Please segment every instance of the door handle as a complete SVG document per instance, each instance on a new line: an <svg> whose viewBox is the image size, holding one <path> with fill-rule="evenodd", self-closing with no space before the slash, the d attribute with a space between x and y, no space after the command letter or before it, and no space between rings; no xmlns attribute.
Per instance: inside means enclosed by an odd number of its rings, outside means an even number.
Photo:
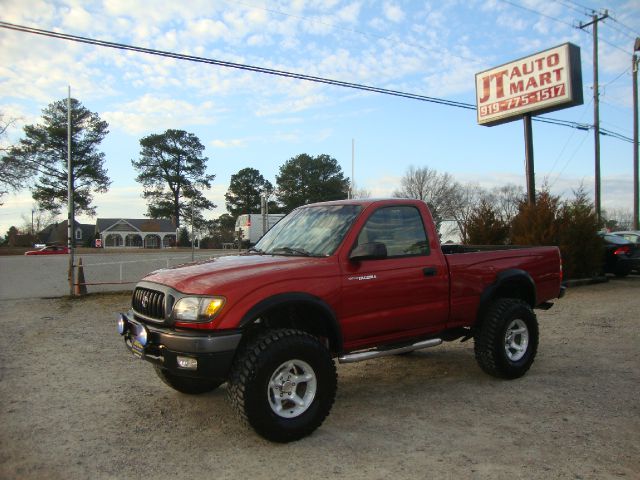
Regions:
<svg viewBox="0 0 640 480"><path fill-rule="evenodd" d="M423 268L423 274L428 277L431 276L435 276L437 273L437 268L435 267L425 267L427 268Z"/></svg>

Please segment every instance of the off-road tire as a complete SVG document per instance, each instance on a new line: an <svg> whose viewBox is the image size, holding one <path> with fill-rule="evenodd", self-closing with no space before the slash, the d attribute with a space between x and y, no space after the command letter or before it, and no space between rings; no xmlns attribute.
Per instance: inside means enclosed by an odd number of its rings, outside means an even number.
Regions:
<svg viewBox="0 0 640 480"><path fill-rule="evenodd" d="M187 394L200 394L209 392L214 390L224 383L225 379L203 379L180 376L173 374L166 369L159 366L154 365L154 368L158 376L165 384L179 392Z"/></svg>
<svg viewBox="0 0 640 480"><path fill-rule="evenodd" d="M484 314L480 327L475 333L474 338L475 357L480 367L487 373L498 378L513 379L523 376L530 368L534 360L537 350L539 338L539 331L536 315L528 304L521 300L508 298L503 298L493 302Z"/></svg>
<svg viewBox="0 0 640 480"><path fill-rule="evenodd" d="M337 390L337 375L335 365L327 348L319 339L305 332L291 329L268 330L250 341L239 353L232 367L227 390L229 400L242 421L268 440L283 443L294 441L309 435L321 425L331 410ZM292 395L299 403L291 401L291 407L283 408L289 401L286 395ZM289 380L284 384L290 371ZM277 408L283 409L278 414Z"/></svg>

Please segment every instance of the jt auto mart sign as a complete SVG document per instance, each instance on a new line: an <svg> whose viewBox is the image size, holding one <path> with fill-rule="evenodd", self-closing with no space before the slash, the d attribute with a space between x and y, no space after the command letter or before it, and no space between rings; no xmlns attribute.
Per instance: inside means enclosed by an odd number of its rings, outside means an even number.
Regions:
<svg viewBox="0 0 640 480"><path fill-rule="evenodd" d="M478 124L490 126L515 120L532 111L539 114L583 104L582 83L579 46L567 43L476 74L476 101Z"/></svg>

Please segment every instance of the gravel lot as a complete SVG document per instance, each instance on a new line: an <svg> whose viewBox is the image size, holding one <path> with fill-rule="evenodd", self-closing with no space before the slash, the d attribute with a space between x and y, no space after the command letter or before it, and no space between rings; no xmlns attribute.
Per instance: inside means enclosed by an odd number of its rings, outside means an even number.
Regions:
<svg viewBox="0 0 640 480"><path fill-rule="evenodd" d="M427 478L442 479L575 479L640 478L640 277L632 277L573 289L548 312L538 312L542 336L536 361L527 376L515 381L498 381L481 372L474 359L472 342L449 344L409 355L340 366L338 396L329 418L312 436L288 445L271 444L238 424L225 397L225 387L203 396L188 396L172 391L157 379L150 365L129 355L115 331L115 312L128 308L128 294L108 294L77 299L2 300L0 306L0 479L16 479L251 478L350 479Z"/></svg>

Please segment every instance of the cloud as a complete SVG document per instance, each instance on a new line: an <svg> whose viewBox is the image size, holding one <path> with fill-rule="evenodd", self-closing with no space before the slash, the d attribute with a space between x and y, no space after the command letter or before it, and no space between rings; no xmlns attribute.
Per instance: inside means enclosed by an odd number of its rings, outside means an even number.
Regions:
<svg viewBox="0 0 640 480"><path fill-rule="evenodd" d="M405 18L405 14L403 10L395 3L391 2L385 2L383 6L383 12L386 18L391 21L395 23L401 22Z"/></svg>
<svg viewBox="0 0 640 480"><path fill-rule="evenodd" d="M283 113L295 113L304 111L325 103L328 99L326 95L322 94L317 94L313 95L308 95L302 98L294 98L275 103L264 103L254 112L258 117L279 115Z"/></svg>
<svg viewBox="0 0 640 480"><path fill-rule="evenodd" d="M247 139L227 139L229 140L213 139L210 143L213 147L220 148L234 148L245 147L248 143Z"/></svg>
<svg viewBox="0 0 640 480"><path fill-rule="evenodd" d="M359 2L354 2L340 9L336 14L336 18L341 21L353 24L357 22L361 10L362 4Z"/></svg>
<svg viewBox="0 0 640 480"><path fill-rule="evenodd" d="M208 125L216 122L217 112L212 102L205 102L201 104L195 104L179 100L147 94L137 99L117 106L117 110L107 111L100 115L109 123L112 128L116 128L126 132L138 134L155 130L164 130L170 128L180 128L190 125Z"/></svg>

